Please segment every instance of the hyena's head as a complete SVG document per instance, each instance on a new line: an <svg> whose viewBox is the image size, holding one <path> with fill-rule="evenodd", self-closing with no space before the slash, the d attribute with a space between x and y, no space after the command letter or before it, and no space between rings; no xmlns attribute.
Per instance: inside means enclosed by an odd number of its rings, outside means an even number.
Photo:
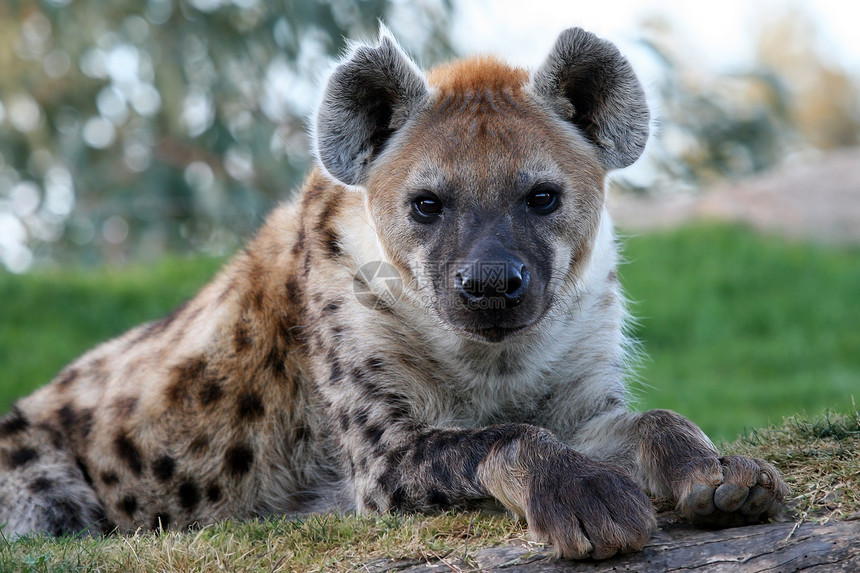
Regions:
<svg viewBox="0 0 860 573"><path fill-rule="evenodd" d="M570 292L591 253L601 215L606 171L632 164L642 152L648 136L649 114L643 91L630 65L612 44L578 28L562 32L544 63L531 74L491 58L462 60L423 74L385 30L376 46L358 45L329 77L315 122L316 154L331 177L366 194L366 203L380 242L391 262L432 300L431 309L453 329L475 340L497 341L536 324Z"/></svg>

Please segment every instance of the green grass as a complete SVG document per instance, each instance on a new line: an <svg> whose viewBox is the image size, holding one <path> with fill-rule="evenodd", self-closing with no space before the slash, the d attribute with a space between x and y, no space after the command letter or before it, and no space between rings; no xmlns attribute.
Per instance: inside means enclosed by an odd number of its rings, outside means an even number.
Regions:
<svg viewBox="0 0 860 573"><path fill-rule="evenodd" d="M852 396L860 393L860 250L787 243L733 227L705 227L630 238L626 242L622 279L640 322L636 332L648 357L640 369L643 386L637 391L641 408L669 407L693 419L717 440L732 440L746 428L759 427L797 413L819 414L824 408L847 411ZM0 413L14 400L50 380L63 365L97 343L144 321L159 317L189 297L213 275L223 260L202 259L169 259L151 266L136 266L121 270L58 270L22 276L0 274Z"/></svg>
<svg viewBox="0 0 860 573"><path fill-rule="evenodd" d="M727 227L703 227L628 239L625 252L628 262L620 272L640 325L635 332L648 356L640 370L643 387L639 392L641 408L671 408L691 418L716 440L732 440L743 430L780 422L783 417L799 413L819 414L826 408L847 412L853 395L860 399L860 250L788 243L774 238L765 238L743 229Z"/></svg>
<svg viewBox="0 0 860 573"><path fill-rule="evenodd" d="M0 412L5 412L13 400L48 382L66 364L93 346L143 322L157 318L190 297L211 278L224 261L219 259L203 258L188 259L170 258L153 265L139 265L124 269L67 269L36 272L28 275L16 276L0 271Z"/></svg>

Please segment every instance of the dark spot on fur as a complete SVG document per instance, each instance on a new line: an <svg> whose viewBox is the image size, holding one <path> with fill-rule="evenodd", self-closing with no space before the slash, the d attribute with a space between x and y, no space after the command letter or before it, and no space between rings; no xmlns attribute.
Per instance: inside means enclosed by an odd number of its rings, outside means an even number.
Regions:
<svg viewBox="0 0 860 573"><path fill-rule="evenodd" d="M344 301L340 299L335 300L329 301L323 306L321 312L323 316L329 315L335 312L340 308Z"/></svg>
<svg viewBox="0 0 860 573"><path fill-rule="evenodd" d="M155 478L160 482L166 482L173 476L176 465L175 459L168 455L163 455L156 459L152 464L152 471Z"/></svg>
<svg viewBox="0 0 860 573"><path fill-rule="evenodd" d="M217 483L213 482L206 487L205 494L208 501L214 503L220 500L221 496L221 488Z"/></svg>
<svg viewBox="0 0 860 573"><path fill-rule="evenodd" d="M140 475L142 471L142 460L140 451L136 445L129 437L126 433L122 432L115 437L114 442L114 449L117 456L126 463L134 474Z"/></svg>
<svg viewBox="0 0 860 573"><path fill-rule="evenodd" d="M370 425L364 429L364 433L366 438L370 443L370 445L374 445L378 444L382 437L386 429L377 425Z"/></svg>
<svg viewBox="0 0 860 573"><path fill-rule="evenodd" d="M88 468L84 461L80 457L76 457L75 460L76 465L81 473L84 480L87 484L91 486L93 485L93 481Z"/></svg>
<svg viewBox="0 0 860 573"><path fill-rule="evenodd" d="M327 256L332 259L338 258L342 253L342 249L340 243L340 238L336 231L327 227L321 231L321 242Z"/></svg>
<svg viewBox="0 0 860 573"><path fill-rule="evenodd" d="M298 283L294 278L290 278L285 283L285 290L288 302L295 307L301 306L301 290Z"/></svg>
<svg viewBox="0 0 860 573"><path fill-rule="evenodd" d="M253 464L254 456L253 450L246 444L238 444L227 449L224 456L224 465L227 472L236 477L240 477L248 472Z"/></svg>
<svg viewBox="0 0 860 573"><path fill-rule="evenodd" d="M306 426L301 426L295 427L295 441L298 442L306 441L310 439L311 435L310 429Z"/></svg>
<svg viewBox="0 0 860 573"><path fill-rule="evenodd" d="M75 368L71 368L62 372L55 382L58 388L65 389L75 381L79 375L79 371Z"/></svg>
<svg viewBox="0 0 860 573"><path fill-rule="evenodd" d="M233 334L233 339L234 347L237 353L243 353L249 350L252 345L252 340L246 321L242 320L236 324Z"/></svg>
<svg viewBox="0 0 860 573"><path fill-rule="evenodd" d="M341 381L343 374L341 365L339 361L335 358L333 358L333 353L330 353L329 357L330 361L330 372L329 381L333 384L337 384Z"/></svg>
<svg viewBox="0 0 860 573"><path fill-rule="evenodd" d="M179 406L185 400L189 388L193 382L202 376L206 367L206 361L201 357L196 357L188 360L172 369L170 382L165 392L165 397L170 404Z"/></svg>
<svg viewBox="0 0 860 573"><path fill-rule="evenodd" d="M206 435L201 434L191 441L189 445L189 452L196 454L200 454L206 451L209 446L210 438Z"/></svg>
<svg viewBox="0 0 860 573"><path fill-rule="evenodd" d="M394 488L391 494L391 503L394 508L402 508L406 506L406 495L404 490L402 486L398 486Z"/></svg>
<svg viewBox="0 0 860 573"><path fill-rule="evenodd" d="M27 447L23 447L11 452L8 457L8 466L13 469L16 468L21 467L39 458L38 452L33 448Z"/></svg>
<svg viewBox="0 0 860 573"><path fill-rule="evenodd" d="M239 419L248 421L256 419L260 417L264 414L264 405L259 395L252 392L246 392L239 396L237 407L237 412Z"/></svg>
<svg viewBox="0 0 860 573"><path fill-rule="evenodd" d="M304 249L305 239L305 234L304 229L300 230L292 247L291 252L293 256L297 255Z"/></svg>
<svg viewBox="0 0 860 573"><path fill-rule="evenodd" d="M437 489L431 489L428 494L427 503L432 506L442 507L446 507L450 505L450 503L447 497L444 493Z"/></svg>
<svg viewBox="0 0 860 573"><path fill-rule="evenodd" d="M378 512L379 510L378 506L374 500L372 498L366 497L364 500L364 504L370 511L374 512Z"/></svg>
<svg viewBox="0 0 860 573"><path fill-rule="evenodd" d="M102 472L100 475L101 480L104 485L109 486L115 485L119 482L119 478L116 472L111 471L109 472Z"/></svg>
<svg viewBox="0 0 860 573"><path fill-rule="evenodd" d="M385 363L383 359L379 357L372 357L367 359L366 363L368 368L371 370L375 370L377 371L383 369L385 365Z"/></svg>
<svg viewBox="0 0 860 573"><path fill-rule="evenodd" d="M92 409L75 410L71 405L66 404L57 411L57 416L60 423L67 435L76 436L86 439L92 429L93 417Z"/></svg>
<svg viewBox="0 0 860 573"><path fill-rule="evenodd" d="M618 282L618 277L617 270L613 269L608 273L607 277L607 281L613 283Z"/></svg>
<svg viewBox="0 0 860 573"><path fill-rule="evenodd" d="M117 399L114 403L114 408L116 415L119 419L125 419L131 416L137 407L138 401L138 397L126 397Z"/></svg>
<svg viewBox="0 0 860 573"><path fill-rule="evenodd" d="M203 383L198 396L201 404L204 406L208 406L218 401L222 396L222 389L219 383L215 380L207 379Z"/></svg>
<svg viewBox="0 0 860 573"><path fill-rule="evenodd" d="M350 420L348 415L344 412L342 412L339 417L340 427L343 432L348 432L350 425Z"/></svg>
<svg viewBox="0 0 860 573"><path fill-rule="evenodd" d="M54 482L46 477L39 477L29 484L28 489L30 493L35 495L50 490L54 486Z"/></svg>
<svg viewBox="0 0 860 573"><path fill-rule="evenodd" d="M117 507L124 513L131 518L138 507L138 503L136 498L132 495L127 495L122 498Z"/></svg>
<svg viewBox="0 0 860 573"><path fill-rule="evenodd" d="M354 417L354 422L358 425L363 427L367 425L368 419L370 414L368 408L364 407L357 412Z"/></svg>
<svg viewBox="0 0 860 573"><path fill-rule="evenodd" d="M152 529L155 530L167 530L171 522L171 516L166 513L158 513L153 516Z"/></svg>
<svg viewBox="0 0 860 573"><path fill-rule="evenodd" d="M10 413L4 417L2 422L0 422L0 438L5 437L12 436L26 430L29 426L29 422L18 407L13 406Z"/></svg>
<svg viewBox="0 0 860 573"><path fill-rule="evenodd" d="M285 357L282 350L276 346L275 344L265 358L265 366L276 376L282 378L287 375Z"/></svg>
<svg viewBox="0 0 860 573"><path fill-rule="evenodd" d="M189 512L193 511L199 502L200 498L199 490L196 484L190 480L186 480L179 486L178 493L180 506L185 510Z"/></svg>

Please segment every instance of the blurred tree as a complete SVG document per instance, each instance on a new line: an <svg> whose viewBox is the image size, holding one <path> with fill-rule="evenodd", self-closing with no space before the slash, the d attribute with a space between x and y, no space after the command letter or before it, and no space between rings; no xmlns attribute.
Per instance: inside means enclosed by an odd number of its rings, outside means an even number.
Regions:
<svg viewBox="0 0 860 573"><path fill-rule="evenodd" d="M640 182L634 177L621 177L620 186L642 191L650 189L698 189L725 178L740 178L774 167L794 152L811 148L824 149L860 144L860 91L855 80L834 62L818 52L818 34L811 17L799 9L788 7L763 19L754 60L734 73L717 72L692 61L686 47L676 43L680 35L665 20L654 18L643 23L641 41L663 72L656 86L659 109L659 129L649 155L654 166Z"/></svg>
<svg viewBox="0 0 860 573"><path fill-rule="evenodd" d="M250 234L274 202L286 198L305 172L308 159L305 120L314 103L316 81L333 56L344 49L346 37L375 37L379 18L389 23L408 49L429 64L452 53L447 36L451 0L423 0L411 3L383 0L262 1L258 0L7 0L0 5L0 262L15 273L27 270L32 263L56 260L121 261L131 255L150 259L166 249L229 252Z"/></svg>

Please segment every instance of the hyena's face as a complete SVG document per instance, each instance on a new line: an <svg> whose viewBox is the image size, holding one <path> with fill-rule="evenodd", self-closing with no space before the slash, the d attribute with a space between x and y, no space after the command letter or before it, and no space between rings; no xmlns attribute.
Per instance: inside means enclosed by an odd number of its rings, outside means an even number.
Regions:
<svg viewBox="0 0 860 573"><path fill-rule="evenodd" d="M436 86L432 101L398 137L373 169L367 187L371 214L381 241L395 265L412 275L411 281L434 312L455 331L475 339L497 341L537 323L569 287L589 251L602 203L604 169L585 139L554 116L526 90L524 78L495 63L501 85L497 92L470 87L458 91L445 84ZM475 71L457 64L446 72L460 79ZM494 65L483 61L483 68Z"/></svg>
<svg viewBox="0 0 860 573"><path fill-rule="evenodd" d="M609 169L627 166L640 156L648 136L649 114L642 89L632 69L614 45L581 30L563 32L545 62L531 74L487 58L461 61L424 75L384 31L377 46L358 46L330 75L316 119L316 150L321 164L331 176L345 184L363 188L378 237L387 256L429 302L430 309L455 330L476 340L497 341L540 322L569 292L591 250L602 208L604 175Z"/></svg>

